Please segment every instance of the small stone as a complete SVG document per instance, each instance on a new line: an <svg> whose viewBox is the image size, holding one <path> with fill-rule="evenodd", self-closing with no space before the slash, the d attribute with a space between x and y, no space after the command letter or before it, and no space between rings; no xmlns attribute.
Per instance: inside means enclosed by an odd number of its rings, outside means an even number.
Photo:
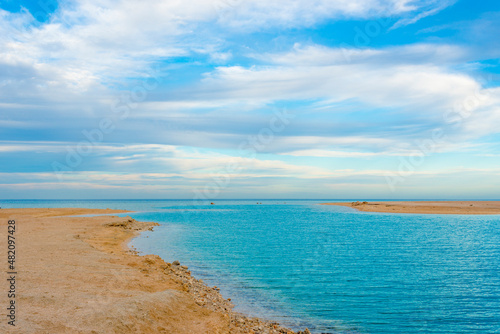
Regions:
<svg viewBox="0 0 500 334"><path fill-rule="evenodd" d="M180 265L180 262L177 260L176 260L171 264L176 265L178 265L176 266Z"/></svg>

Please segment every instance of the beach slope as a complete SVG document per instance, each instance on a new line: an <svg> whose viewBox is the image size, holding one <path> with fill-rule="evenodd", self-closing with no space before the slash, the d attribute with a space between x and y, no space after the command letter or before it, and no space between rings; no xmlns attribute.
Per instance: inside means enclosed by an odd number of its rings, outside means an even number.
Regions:
<svg viewBox="0 0 500 334"><path fill-rule="evenodd" d="M16 256L16 328L7 324L5 307L9 301L6 293L1 293L2 319L0 333L139 333L249 333L261 329L263 333L294 333L272 323L234 313L230 301L223 298L216 288L206 286L203 282L192 277L187 267L177 264L166 263L156 255L139 256L127 247L128 241L139 232L151 229L158 224L135 221L129 217L106 216L88 217L71 217L75 215L94 214L113 214L119 211L80 209L0 209L0 227L3 231L0 246L2 253L7 253L7 230L8 220L15 220Z"/></svg>

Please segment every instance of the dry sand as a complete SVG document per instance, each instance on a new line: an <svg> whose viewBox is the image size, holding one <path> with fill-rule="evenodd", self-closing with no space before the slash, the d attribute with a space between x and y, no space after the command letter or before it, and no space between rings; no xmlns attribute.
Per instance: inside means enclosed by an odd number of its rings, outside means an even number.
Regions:
<svg viewBox="0 0 500 334"><path fill-rule="evenodd" d="M403 201L395 201L393 202L385 201L383 202L363 202L341 203L324 203L324 205L334 205L350 207L361 211L374 212L401 213L430 214L465 214L469 215L478 214L500 214L500 201Z"/></svg>
<svg viewBox="0 0 500 334"><path fill-rule="evenodd" d="M127 218L112 216L86 217L67 217L71 215L118 213L112 210L68 209L0 209L1 240L0 249L4 257L5 274L7 267L7 219L16 219L16 327L8 326L6 314L8 282L3 278L0 302L2 319L0 325L0 333L167 333L171 334L206 333L294 333L276 324L243 316L233 312L231 303L222 297L216 288L206 286L203 282L192 277L187 267L180 265L167 263L155 255L139 256L127 247L127 242L141 231L150 229L157 224L140 222Z"/></svg>

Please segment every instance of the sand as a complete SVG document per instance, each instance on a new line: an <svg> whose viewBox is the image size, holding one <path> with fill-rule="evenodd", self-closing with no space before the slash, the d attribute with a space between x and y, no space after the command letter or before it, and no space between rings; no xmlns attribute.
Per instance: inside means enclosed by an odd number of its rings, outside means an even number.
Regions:
<svg viewBox="0 0 500 334"><path fill-rule="evenodd" d="M495 214L500 214L500 201L400 201L402 202L396 201L393 202L387 201L381 202L366 202L332 203L322 203L325 205L334 205L350 207L360 211L373 212L400 213L427 214L459 214L472 215Z"/></svg>
<svg viewBox="0 0 500 334"><path fill-rule="evenodd" d="M0 295L1 314L0 333L167 333L171 334L206 333L295 333L274 323L244 316L232 311L232 303L221 296L216 287L209 287L191 275L188 268L182 265L167 263L155 255L139 256L127 247L129 240L140 232L153 228L156 223L138 222L132 219L114 216L82 217L67 217L71 215L94 214L113 214L119 211L80 209L0 209L0 225L1 233L0 249L4 257L4 277ZM16 219L16 328L7 325L6 308L9 301L6 293L8 289L7 274L7 219Z"/></svg>

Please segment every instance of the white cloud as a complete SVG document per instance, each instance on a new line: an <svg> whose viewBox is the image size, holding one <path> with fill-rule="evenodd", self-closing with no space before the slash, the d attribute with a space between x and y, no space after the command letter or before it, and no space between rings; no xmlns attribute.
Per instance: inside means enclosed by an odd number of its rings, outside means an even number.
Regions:
<svg viewBox="0 0 500 334"><path fill-rule="evenodd" d="M308 150L299 150L283 153L280 154L284 155L288 155L300 157L337 157L346 158L344 157L353 158L353 157L360 158L372 157L376 156L385 155L388 153L362 152L342 151L338 151L319 149L310 149Z"/></svg>
<svg viewBox="0 0 500 334"><path fill-rule="evenodd" d="M351 61L345 62L344 54L350 50L310 45L305 47L297 46L288 53L272 54L266 55L273 65L245 67L235 66L218 68L206 76L203 83L216 93L213 98L225 97L229 100L238 101L258 101L269 103L282 100L318 100L317 105L323 107L331 105L330 112L335 113L336 106L343 102L347 105L356 100L355 109L361 104L364 111L371 110L376 113L384 109L386 123L390 112L400 115L399 126L415 124L421 121L427 124L427 130L437 127L446 127L449 135L461 135L463 139L482 136L498 131L498 111L500 107L500 90L493 88L485 88L481 82L471 76L456 71L453 65L464 53L459 47L444 45L417 45L379 49L352 50ZM450 114L460 115L465 113L472 114L463 119L459 127L449 122Z"/></svg>
<svg viewBox="0 0 500 334"><path fill-rule="evenodd" d="M391 192L385 181L386 170L367 170L363 171L343 170L331 171L322 175L308 174L312 171L304 168L297 170L297 174L284 175L268 174L242 174L232 176L228 186L220 189L219 197L240 198L280 198L279 194L299 198L311 197L316 198L397 198L401 196L408 198L434 198L438 197L449 198L461 197L456 194L468 194L469 198L496 198L499 184L498 177L500 170L496 168L485 169L455 168L447 168L429 171L417 171L406 180L405 187L398 188L396 192ZM67 181L63 183L57 182L53 173L0 173L0 179L10 181L0 183L0 191L21 198L55 198L63 195L70 198L75 196L75 190L79 196L86 194L88 198L137 198L145 196L145 198L193 198L193 188L204 189L208 182L214 182L211 174L189 175L178 175L174 173L129 173L75 172L68 176ZM463 180L457 183L457 179ZM440 182L436 183L438 177Z"/></svg>
<svg viewBox="0 0 500 334"><path fill-rule="evenodd" d="M81 90L114 78L140 75L146 65L155 60L184 55L194 52L209 52L212 58L224 62L231 58L230 52L217 49L221 31L235 26L241 27L246 32L271 26L282 27L293 27L315 24L326 19L386 17L402 15L433 4L431 0L421 1L417 4L407 0L316 0L312 2L304 0L287 1L241 0L154 1L109 0L105 1L79 0L61 4L48 23L32 26L34 19L29 13L13 14L0 10L0 62L23 64L32 68L48 82L70 84ZM198 34L206 28L212 26L214 21L221 30L217 32Z"/></svg>
<svg viewBox="0 0 500 334"><path fill-rule="evenodd" d="M332 48L319 45L303 45L296 43L292 50L281 53L269 53L252 55L257 59L278 65L297 66L321 66L372 63L374 65L400 64L417 63L441 65L447 65L459 62L460 64L467 56L467 50L460 46L448 44L427 44L421 43L376 49L372 48L365 48L343 47Z"/></svg>
<svg viewBox="0 0 500 334"><path fill-rule="evenodd" d="M402 26L413 24L422 19L429 16L434 15L443 10L455 4L459 0L436 0L432 1L420 1L420 3L417 2L417 6L422 10L414 15L409 15L408 17L400 19L393 25L391 29L395 29Z"/></svg>
<svg viewBox="0 0 500 334"><path fill-rule="evenodd" d="M413 111L424 114L432 114L453 106L458 100L475 92L480 89L480 85L472 78L462 74L452 72L444 68L428 64L387 64L381 67L368 61L362 64L333 65L319 66L313 64L309 66L282 66L245 68L241 67L221 67L205 79L206 86L218 87L218 92L232 99L249 100L266 100L270 101L290 99L295 100L321 98L332 102L353 99L357 99L375 108L382 107L391 108L411 107Z"/></svg>
<svg viewBox="0 0 500 334"><path fill-rule="evenodd" d="M223 9L222 14L219 19L220 23L236 27L255 29L272 26L284 26L288 27L309 26L321 21L328 19L345 18L362 18L385 17L404 14L416 10L419 6L410 5L411 1L405 0L316 0L313 1L303 0L288 1L284 0L271 1L259 0L251 0L246 1L242 0L227 1L221 0L218 6Z"/></svg>

